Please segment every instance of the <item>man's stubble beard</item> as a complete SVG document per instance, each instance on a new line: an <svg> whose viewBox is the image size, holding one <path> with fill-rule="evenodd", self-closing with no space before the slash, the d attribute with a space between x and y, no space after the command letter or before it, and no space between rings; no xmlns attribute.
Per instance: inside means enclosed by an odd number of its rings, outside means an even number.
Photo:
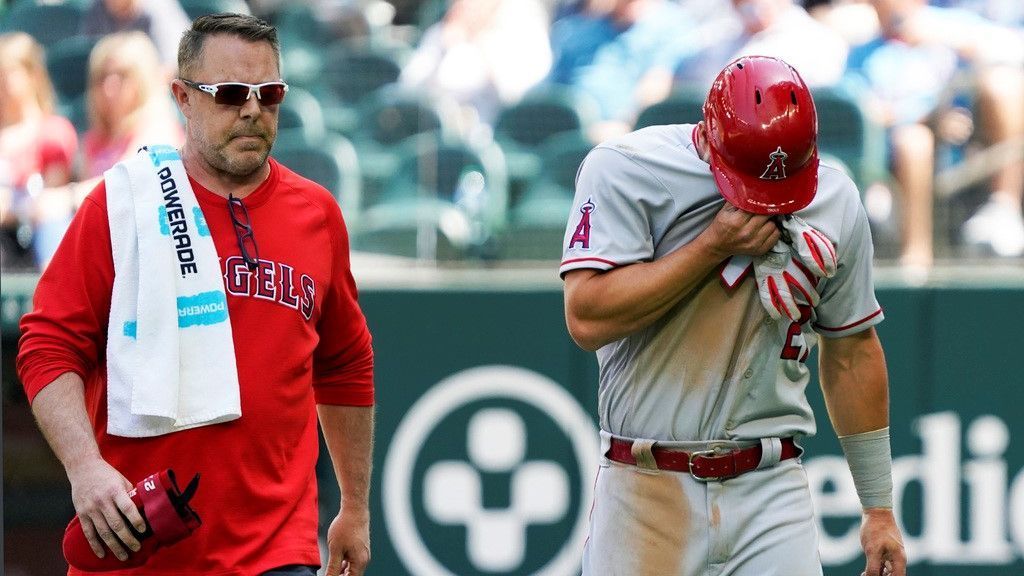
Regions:
<svg viewBox="0 0 1024 576"><path fill-rule="evenodd" d="M229 150L233 140L229 140L215 149L205 148L208 152L204 154L207 162L210 166L224 174L237 179L243 179L260 170L267 162L274 142L268 139L264 141L267 147L258 153L254 160L253 154L256 150L247 150L240 154L232 154Z"/></svg>
<svg viewBox="0 0 1024 576"><path fill-rule="evenodd" d="M214 151L215 163L211 162L212 166L224 173L237 178L243 178L251 175L266 164L266 160L270 155L271 143L267 142L266 149L254 156L257 151L245 151L243 154L233 155L227 151L227 145L224 146ZM255 162L254 158L259 158Z"/></svg>

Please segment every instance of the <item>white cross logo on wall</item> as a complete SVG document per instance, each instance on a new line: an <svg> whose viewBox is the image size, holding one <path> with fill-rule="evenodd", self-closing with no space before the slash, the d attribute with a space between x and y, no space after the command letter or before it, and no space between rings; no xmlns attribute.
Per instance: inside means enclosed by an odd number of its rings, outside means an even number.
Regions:
<svg viewBox="0 0 1024 576"><path fill-rule="evenodd" d="M598 460L598 432L591 417L562 385L539 373L516 366L492 365L463 370L438 382L411 406L394 432L384 460L382 494L385 525L396 552L409 573L415 576L459 576L469 568L478 573L500 574L521 571L530 559L527 535L531 526L549 527L570 519L569 533L538 568L530 568L533 576L578 576ZM432 432L451 415L476 401L502 398L531 405L543 413L572 446L568 457L580 484L575 487L564 462L527 459L529 440L526 422L515 408L482 407L471 414L465 428L466 458L434 460L422 471L422 484L415 478L415 464ZM465 527L466 565L456 568L439 559L427 544L416 519L416 499L422 503L424 515L436 526ZM498 508L485 504L484 477L497 473L508 478L508 503ZM577 493L579 505L571 509Z"/></svg>
<svg viewBox="0 0 1024 576"><path fill-rule="evenodd" d="M450 460L436 462L427 470L424 480L424 503L427 513L439 524L461 524L466 526L468 559L479 569L489 571L508 571L517 568L524 561L526 528L532 524L554 523L561 519L569 506L569 478L559 463L548 461L525 461L526 441L526 428L522 419L516 412L506 409L487 409L477 412L470 420L467 431L467 448L470 461ZM511 473L511 498L509 507L504 509L486 509L482 501L481 472Z"/></svg>

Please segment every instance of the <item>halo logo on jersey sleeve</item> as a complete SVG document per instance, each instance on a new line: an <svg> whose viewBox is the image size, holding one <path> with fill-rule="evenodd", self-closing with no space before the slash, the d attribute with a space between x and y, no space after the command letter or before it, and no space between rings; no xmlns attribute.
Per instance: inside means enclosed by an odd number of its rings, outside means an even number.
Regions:
<svg viewBox="0 0 1024 576"><path fill-rule="evenodd" d="M770 160L765 170L760 177L760 179L773 180L779 180L787 178L786 171L786 167L784 162L788 158L788 154L783 151L779 145L776 150L770 154Z"/></svg>
<svg viewBox="0 0 1024 576"><path fill-rule="evenodd" d="M572 250L578 242L581 248L585 250L590 249L591 213L595 210L596 206L592 201L592 199L588 199L580 208L582 215L579 222L574 231L568 247Z"/></svg>

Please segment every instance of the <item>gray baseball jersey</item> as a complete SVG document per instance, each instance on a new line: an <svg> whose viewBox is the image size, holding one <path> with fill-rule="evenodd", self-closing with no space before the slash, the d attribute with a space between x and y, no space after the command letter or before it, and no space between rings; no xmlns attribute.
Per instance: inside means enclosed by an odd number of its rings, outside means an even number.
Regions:
<svg viewBox="0 0 1024 576"><path fill-rule="evenodd" d="M800 346L802 338L810 350L819 337L842 337L871 327L884 318L874 294L872 275L873 251L867 219L854 183L840 170L821 163L816 197L798 215L826 235L838 249L838 273L817 285L821 298L817 307L802 306L801 323L771 320L760 303L748 257L732 257L654 324L597 350L600 367L599 411L601 428L617 436L674 441L725 439L737 440L814 434L816 425L804 392L810 376ZM605 270L658 259L690 242L706 229L724 202L716 188L708 165L698 157L692 138L693 124L649 127L603 143L590 152L578 172L574 205L567 227L560 273L582 268Z"/></svg>

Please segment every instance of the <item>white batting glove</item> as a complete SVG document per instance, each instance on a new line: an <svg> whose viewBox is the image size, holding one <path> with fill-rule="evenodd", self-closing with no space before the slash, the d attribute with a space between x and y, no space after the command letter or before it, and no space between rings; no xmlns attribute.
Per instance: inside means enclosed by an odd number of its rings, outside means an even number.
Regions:
<svg viewBox="0 0 1024 576"><path fill-rule="evenodd" d="M795 215L788 215L781 218L783 237L792 248L800 262L807 267L812 274L820 278L831 278L836 272L838 266L836 249L832 242L821 232L809 225L806 221Z"/></svg>
<svg viewBox="0 0 1024 576"><path fill-rule="evenodd" d="M754 271L761 302L771 318L778 320L784 318L797 323L801 315L798 306L799 302L814 307L818 304L820 297L815 287L816 279L811 277L794 262L792 248L780 239L773 248L764 255L754 258Z"/></svg>

